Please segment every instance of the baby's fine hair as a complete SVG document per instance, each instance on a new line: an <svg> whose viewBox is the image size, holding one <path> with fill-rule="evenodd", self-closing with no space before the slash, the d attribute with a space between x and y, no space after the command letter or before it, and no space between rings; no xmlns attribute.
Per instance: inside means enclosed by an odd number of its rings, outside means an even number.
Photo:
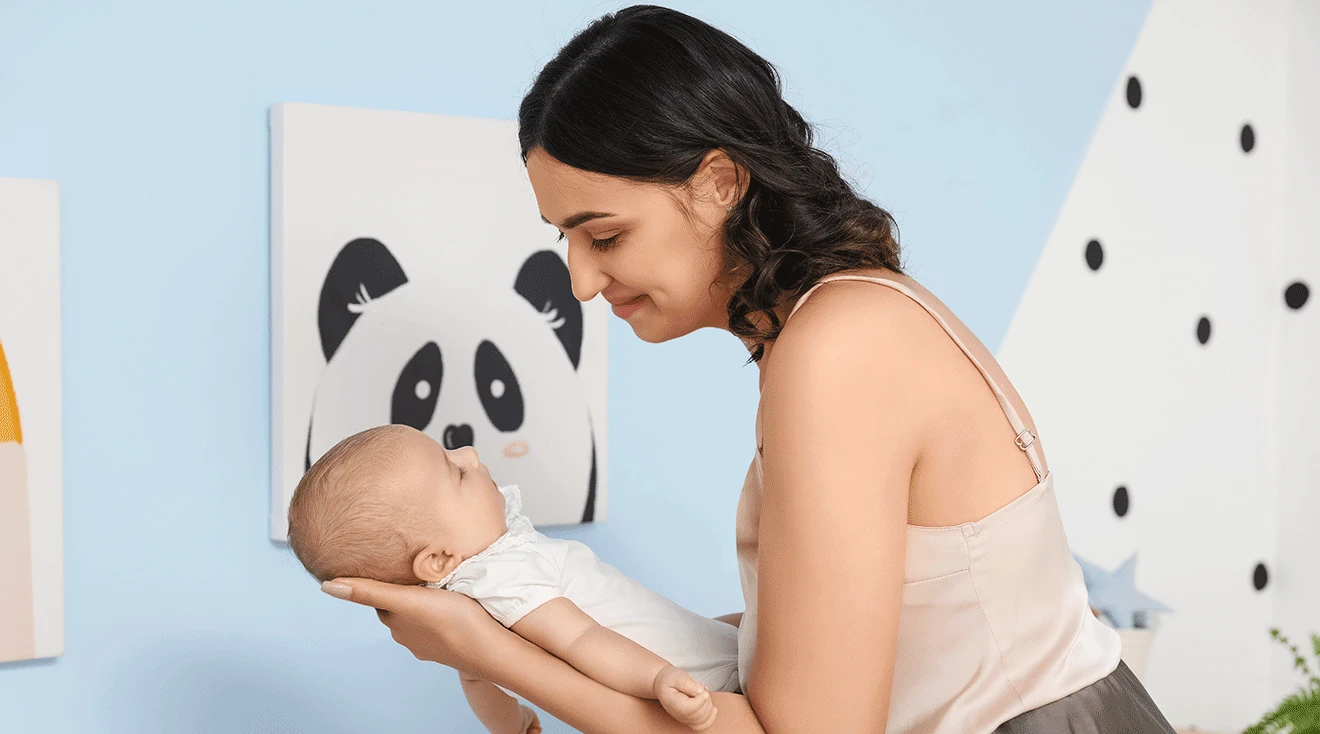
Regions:
<svg viewBox="0 0 1320 734"><path fill-rule="evenodd" d="M315 462L302 477L291 499L288 517L288 539L293 552L310 574L320 581L343 577L361 577L402 584L420 583L412 572L412 559L420 549L411 547L409 509L393 501L398 495L388 490L387 482L398 481L397 464L402 462L409 426L387 425L364 430L339 442Z"/></svg>

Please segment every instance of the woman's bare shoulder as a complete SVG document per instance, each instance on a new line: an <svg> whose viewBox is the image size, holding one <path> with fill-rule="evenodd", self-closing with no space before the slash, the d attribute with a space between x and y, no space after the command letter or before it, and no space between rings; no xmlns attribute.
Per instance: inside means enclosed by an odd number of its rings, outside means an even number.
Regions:
<svg viewBox="0 0 1320 734"><path fill-rule="evenodd" d="M947 338L930 314L921 304L900 290L868 281L840 280L823 284L807 297L788 320L774 344L771 365L798 363L805 359L822 363L818 367L831 371L845 372L850 364L883 362L889 370L897 369L918 379L921 367L947 354ZM900 284L915 292L928 304L933 296L913 280L887 271L850 271L847 275L874 275Z"/></svg>
<svg viewBox="0 0 1320 734"><path fill-rule="evenodd" d="M870 282L845 280L827 283L813 292L788 321L770 350L763 388L764 410L774 412L776 402L794 395L823 402L826 392L853 395L847 412L860 420L882 421L903 429L905 435L920 445L932 433L944 413L950 375L963 367L961 354L923 305L899 290ZM928 302L923 291L910 279L898 280ZM881 277L894 279L892 272Z"/></svg>
<svg viewBox="0 0 1320 734"><path fill-rule="evenodd" d="M762 395L767 420L784 400L805 401L817 406L831 404L844 413L830 418L850 418L857 421L880 421L903 427L910 436L929 420L932 393L937 391L939 369L934 368L948 346L935 339L939 329L920 305L897 290L861 281L840 281L828 283L814 292L790 318L768 352Z"/></svg>

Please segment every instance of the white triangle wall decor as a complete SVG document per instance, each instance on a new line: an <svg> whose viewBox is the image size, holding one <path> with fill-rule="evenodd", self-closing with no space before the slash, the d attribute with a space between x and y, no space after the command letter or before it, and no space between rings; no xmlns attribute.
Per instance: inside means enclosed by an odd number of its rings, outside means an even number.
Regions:
<svg viewBox="0 0 1320 734"><path fill-rule="evenodd" d="M1073 551L1109 569L1139 553L1138 586L1170 606L1151 642L1145 685L1173 724L1228 730L1254 723L1296 680L1285 675L1267 630L1277 623L1299 640L1320 629L1320 403L1320 316L1308 293L1320 273L1320 4L1296 0L1155 0L1123 73L1117 82L997 355L1032 411L1059 482L1058 498Z"/></svg>

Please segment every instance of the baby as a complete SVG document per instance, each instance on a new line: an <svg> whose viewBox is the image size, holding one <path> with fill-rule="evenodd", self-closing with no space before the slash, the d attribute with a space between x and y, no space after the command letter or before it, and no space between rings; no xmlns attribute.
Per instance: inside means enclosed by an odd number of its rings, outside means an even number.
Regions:
<svg viewBox="0 0 1320 734"><path fill-rule="evenodd" d="M692 613L599 560L584 543L543 536L522 513L518 487L498 487L471 447L449 451L420 431L399 424L368 429L343 440L312 465L297 487L289 507L289 541L298 559L318 581L341 577L365 577L398 584L420 584L455 591L474 598L500 623L601 683L628 694L657 700L672 717L699 732L712 726L716 712L709 690L738 691L736 627ZM460 677L463 690L476 715L493 734L525 734L540 730L534 712L491 682Z"/></svg>

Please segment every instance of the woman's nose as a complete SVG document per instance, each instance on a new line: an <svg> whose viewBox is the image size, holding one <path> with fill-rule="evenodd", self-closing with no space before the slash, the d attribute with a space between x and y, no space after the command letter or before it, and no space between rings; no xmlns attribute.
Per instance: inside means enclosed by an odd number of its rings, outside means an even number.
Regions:
<svg viewBox="0 0 1320 734"><path fill-rule="evenodd" d="M573 294L576 299L582 302L592 301L609 283L611 279L601 268L595 256L587 245L575 245L570 241L567 261Z"/></svg>

